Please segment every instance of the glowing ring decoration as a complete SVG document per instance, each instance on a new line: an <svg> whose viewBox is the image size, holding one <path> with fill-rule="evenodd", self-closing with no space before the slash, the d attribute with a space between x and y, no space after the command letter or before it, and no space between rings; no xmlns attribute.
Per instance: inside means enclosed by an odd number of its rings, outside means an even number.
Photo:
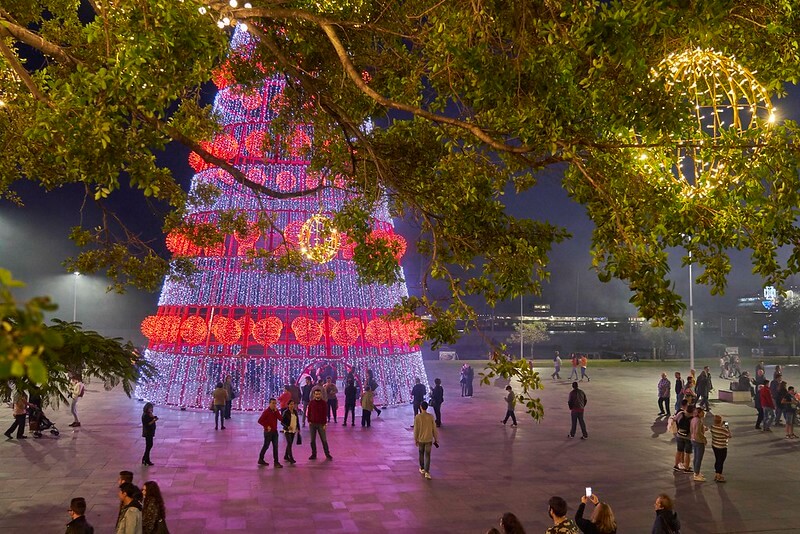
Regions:
<svg viewBox="0 0 800 534"><path fill-rule="evenodd" d="M334 226L331 219L322 215L317 214L308 219L302 226L298 235L298 242L300 246L300 251L307 260L322 264L331 261L336 255L339 249L341 241L339 232Z"/></svg>

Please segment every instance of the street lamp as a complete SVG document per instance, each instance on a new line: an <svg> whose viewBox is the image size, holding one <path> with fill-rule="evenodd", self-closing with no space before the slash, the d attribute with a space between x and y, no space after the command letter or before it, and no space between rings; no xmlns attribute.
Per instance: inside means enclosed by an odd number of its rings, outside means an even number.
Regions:
<svg viewBox="0 0 800 534"><path fill-rule="evenodd" d="M690 249L688 252L689 263L688 268L689 266L689 345L690 365L690 369L694 369L694 331L693 308L693 291L692 260L692 254Z"/></svg>
<svg viewBox="0 0 800 534"><path fill-rule="evenodd" d="M80 275L80 272L76 271L72 273L74 274L73 279L74 280L73 287L73 314L72 323L76 322L77 316L77 289L78 279Z"/></svg>
<svg viewBox="0 0 800 534"><path fill-rule="evenodd" d="M524 334L523 313L523 297L524 296L520 295L520 359L524 359Z"/></svg>

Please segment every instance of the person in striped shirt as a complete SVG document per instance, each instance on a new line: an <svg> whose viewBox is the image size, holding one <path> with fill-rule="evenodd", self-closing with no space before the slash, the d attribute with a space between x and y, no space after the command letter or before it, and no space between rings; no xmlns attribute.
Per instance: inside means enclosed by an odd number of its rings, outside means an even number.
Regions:
<svg viewBox="0 0 800 534"><path fill-rule="evenodd" d="M722 416L716 415L714 418L714 423L711 429L712 443L712 447L715 457L715 482L726 482L723 472L723 468L727 455L727 450L728 442L731 437L731 433L728 427L728 423L723 420Z"/></svg>

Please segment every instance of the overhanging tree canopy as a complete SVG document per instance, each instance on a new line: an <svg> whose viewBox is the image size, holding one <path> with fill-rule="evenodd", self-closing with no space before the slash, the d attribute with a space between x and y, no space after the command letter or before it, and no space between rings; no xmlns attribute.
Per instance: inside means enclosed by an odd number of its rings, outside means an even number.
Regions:
<svg viewBox="0 0 800 534"><path fill-rule="evenodd" d="M154 154L177 140L260 195L288 195L253 182L201 142L214 138L214 122L200 102L198 88L213 76L219 84L235 78L243 90L272 72L285 73L291 121L314 116L314 165L361 195L335 221L357 242L367 241L372 204L387 192L395 215L417 220L422 230L416 248L429 259L428 276L447 280L454 298L443 306L425 296L407 301L407 309L425 308L437 318L426 334L436 340L454 336L454 318L472 313L462 297L477 293L491 303L525 293L537 293L548 276L548 252L567 232L535 217L520 219L506 214L507 199L536 186L536 172L557 165L568 168L562 185L596 223L591 250L600 278L626 280L642 316L679 327L684 306L667 279L669 251L683 249L704 269L697 281L720 293L725 289L730 249L751 249L754 272L776 285L800 268L796 125L777 116L769 100L798 78L798 14L790 1L665 1L620 2L367 0L214 2L7 0L0 9L0 145L0 194L14 200L13 183L26 178L51 189L72 183L84 184L88 197L102 205L125 183L172 207L165 228L181 225L185 194L168 169L158 166ZM170 266L144 243L126 232L108 211L105 227L73 231L74 240L89 248L69 266L87 272L102 270L119 283L154 288ZM365 280L391 280L398 275L391 248L372 240L355 259ZM234 23L246 23L260 44L246 56L227 51L227 29ZM232 213L219 227L191 232L199 242L213 242L220 233L246 232L246 222ZM776 251L783 246L793 247L788 263L779 264ZM699 58L677 67L694 50ZM378 126L363 128L368 118Z"/></svg>

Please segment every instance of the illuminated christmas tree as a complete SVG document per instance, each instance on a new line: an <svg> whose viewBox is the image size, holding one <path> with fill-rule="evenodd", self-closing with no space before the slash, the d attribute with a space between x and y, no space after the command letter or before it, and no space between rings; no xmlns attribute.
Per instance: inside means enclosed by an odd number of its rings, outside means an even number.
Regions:
<svg viewBox="0 0 800 534"><path fill-rule="evenodd" d="M386 318L392 307L408 294L404 281L390 286L360 283L352 260L355 244L333 226L330 219L348 198L344 188L323 188L320 193L285 200L259 198L224 171L193 153L188 160L196 172L191 185L194 191L205 184L215 185L222 192L211 206L189 207L188 218L195 224L214 224L226 209L245 214L252 227L245 235L231 234L219 245L201 248L177 230L167 237L167 245L173 255L191 259L197 271L182 280L165 279L156 314L145 318L140 329L149 341L145 356L160 371L158 379L140 384L137 396L158 404L204 408L216 383L231 374L238 394L233 409L260 410L289 383L300 383L305 376L335 373L340 381L350 371L364 386L368 368L378 383L376 400L388 404L408 402L415 377L427 382L420 351L413 343L418 337L419 320ZM213 107L223 129L205 148L233 165L253 181L283 192L308 190L334 178L309 170L314 125L302 123L274 131L271 124L286 103L283 76L270 76L259 89L242 90L224 69L214 78L219 90ZM266 269L262 260L252 260L252 251L268 251L276 258L290 250L298 251L317 269L335 272L335 277L305 276ZM405 250L405 241L396 233L386 206L374 212L372 236L391 243L399 258ZM247 32L236 30L232 50L245 50L250 42ZM255 222L265 215L273 221L274 229L261 232Z"/></svg>

